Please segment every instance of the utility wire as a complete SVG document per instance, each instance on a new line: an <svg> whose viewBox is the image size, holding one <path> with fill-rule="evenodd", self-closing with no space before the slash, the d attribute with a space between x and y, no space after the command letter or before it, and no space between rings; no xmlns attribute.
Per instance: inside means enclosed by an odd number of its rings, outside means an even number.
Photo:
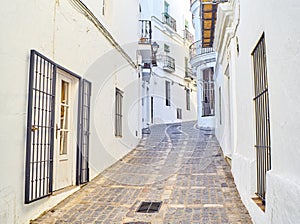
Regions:
<svg viewBox="0 0 300 224"><path fill-rule="evenodd" d="M72 6L76 8L77 12L78 11L87 17L96 27L105 37L111 44L112 46L116 48L119 52L125 59L134 69L138 69L137 65L135 63L132 59L118 43L110 33L97 18L84 3L80 0L69 0Z"/></svg>

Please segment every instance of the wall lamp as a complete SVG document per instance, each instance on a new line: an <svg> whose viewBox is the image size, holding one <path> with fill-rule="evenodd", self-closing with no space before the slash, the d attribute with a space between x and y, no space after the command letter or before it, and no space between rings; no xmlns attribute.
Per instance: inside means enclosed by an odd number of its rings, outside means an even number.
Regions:
<svg viewBox="0 0 300 224"><path fill-rule="evenodd" d="M154 42L151 44L152 58L152 64L153 66L157 66L156 56L159 46L160 45L156 42Z"/></svg>

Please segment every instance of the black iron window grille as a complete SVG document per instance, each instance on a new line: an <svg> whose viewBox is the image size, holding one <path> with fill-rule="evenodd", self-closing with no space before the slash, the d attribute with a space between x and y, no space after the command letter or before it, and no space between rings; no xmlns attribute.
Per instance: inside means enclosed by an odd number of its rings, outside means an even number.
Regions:
<svg viewBox="0 0 300 224"><path fill-rule="evenodd" d="M79 136L78 136L80 148L79 146L78 156L77 179L77 184L83 184L89 181L89 162L88 164L89 158L89 147L90 125L90 117L91 89L91 84L90 82L86 80L82 80L81 84L80 97L81 95L80 103L79 118L78 116L79 122Z"/></svg>
<svg viewBox="0 0 300 224"><path fill-rule="evenodd" d="M219 124L222 125L222 94L221 85L219 88Z"/></svg>
<svg viewBox="0 0 300 224"><path fill-rule="evenodd" d="M177 108L177 119L182 119L182 109L181 108Z"/></svg>
<svg viewBox="0 0 300 224"><path fill-rule="evenodd" d="M203 71L203 92L202 111L202 116L214 116L215 108L215 86L213 78L214 72L213 73L213 68L208 68Z"/></svg>
<svg viewBox="0 0 300 224"><path fill-rule="evenodd" d="M123 116L122 113L123 93L120 89L116 88L115 97L115 136L118 137L122 137L122 120Z"/></svg>
<svg viewBox="0 0 300 224"><path fill-rule="evenodd" d="M256 147L257 179L257 194L265 203L266 185L266 175L267 171L271 169L271 152L270 129L269 100L268 87L268 82L266 60L265 39L264 35L263 35L252 53L254 72L254 81L255 95L254 99L256 126L256 142L255 149Z"/></svg>
<svg viewBox="0 0 300 224"><path fill-rule="evenodd" d="M26 157L26 173L25 196L25 204L45 197L52 193L53 160L54 123L55 101L56 65L43 56L33 51L32 50L30 60L29 91L28 115L27 124L27 134Z"/></svg>
<svg viewBox="0 0 300 224"><path fill-rule="evenodd" d="M154 119L154 97L151 97L151 112L150 110L151 116L151 122L153 125Z"/></svg>
<svg viewBox="0 0 300 224"><path fill-rule="evenodd" d="M171 102L170 89L170 82L168 81L165 82L166 97L166 106L171 106Z"/></svg>
<svg viewBox="0 0 300 224"><path fill-rule="evenodd" d="M186 89L186 110L190 110L190 89Z"/></svg>

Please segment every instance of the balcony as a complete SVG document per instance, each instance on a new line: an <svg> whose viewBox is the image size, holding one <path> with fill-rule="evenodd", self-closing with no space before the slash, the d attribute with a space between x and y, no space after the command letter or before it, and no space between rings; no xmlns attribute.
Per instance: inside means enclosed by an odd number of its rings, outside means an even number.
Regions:
<svg viewBox="0 0 300 224"><path fill-rule="evenodd" d="M201 55L210 53L214 52L214 51L212 47L202 47L202 43L201 41L197 41L195 42L191 45L190 46L189 48L190 58L194 57L198 55Z"/></svg>
<svg viewBox="0 0 300 224"><path fill-rule="evenodd" d="M138 62L142 64L147 63L151 63L151 62L153 59L151 44L152 44L152 34L151 21L147 20L140 20L139 23L140 28L139 30L140 34L139 35L139 39L138 44L139 42L138 51L138 55L140 56L139 60L141 60Z"/></svg>
<svg viewBox="0 0 300 224"><path fill-rule="evenodd" d="M147 20L140 20L140 35L139 44L151 44L152 34L151 21Z"/></svg>
<svg viewBox="0 0 300 224"><path fill-rule="evenodd" d="M163 23L167 24L169 26L175 31L176 31L176 20L170 16L167 12L163 12L165 13L162 13L162 19Z"/></svg>
<svg viewBox="0 0 300 224"><path fill-rule="evenodd" d="M196 78L196 74L193 72L192 68L186 67L185 68L185 75L184 79L187 81L191 81Z"/></svg>
<svg viewBox="0 0 300 224"><path fill-rule="evenodd" d="M190 5L192 6L194 3L198 1L199 0L190 0Z"/></svg>
<svg viewBox="0 0 300 224"><path fill-rule="evenodd" d="M175 59L167 55L163 55L165 56L162 56L163 64L163 70L170 72L174 72L175 70Z"/></svg>
<svg viewBox="0 0 300 224"><path fill-rule="evenodd" d="M186 29L182 32L184 32L184 40L190 43L193 43L194 41L194 35L189 32L190 31Z"/></svg>
<svg viewBox="0 0 300 224"><path fill-rule="evenodd" d="M213 47L209 47L203 46L201 41L196 41L189 47L190 61L191 64L193 68L194 67L200 66L204 64L210 64L215 62L216 60L216 55L214 50ZM212 67L214 66L210 66L208 67Z"/></svg>

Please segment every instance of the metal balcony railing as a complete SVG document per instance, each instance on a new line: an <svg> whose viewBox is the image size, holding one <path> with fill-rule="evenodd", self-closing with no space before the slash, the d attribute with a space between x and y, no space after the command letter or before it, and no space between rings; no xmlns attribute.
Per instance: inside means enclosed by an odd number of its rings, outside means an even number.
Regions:
<svg viewBox="0 0 300 224"><path fill-rule="evenodd" d="M209 1L205 0L207 1L200 0L200 2L203 4L216 4L228 2L228 0L211 0ZM190 0L190 5L191 5L197 1L199 1L199 0Z"/></svg>
<svg viewBox="0 0 300 224"><path fill-rule="evenodd" d="M139 43L144 44L151 44L152 34L151 21L147 20L140 20L140 36Z"/></svg>
<svg viewBox="0 0 300 224"><path fill-rule="evenodd" d="M197 0L190 0L190 5L194 4L196 1L199 1Z"/></svg>
<svg viewBox="0 0 300 224"><path fill-rule="evenodd" d="M165 13L162 13L162 17L163 23L167 24L168 25L175 31L176 31L176 20L170 16L167 12L163 12Z"/></svg>
<svg viewBox="0 0 300 224"><path fill-rule="evenodd" d="M214 52L214 49L211 47L202 47L202 43L199 39L199 41L197 41L190 45L189 50L190 58L195 57L195 56L205 54Z"/></svg>
<svg viewBox="0 0 300 224"><path fill-rule="evenodd" d="M189 79L194 78L197 76L193 73L192 68L186 67L185 68L185 79Z"/></svg>
<svg viewBox="0 0 300 224"><path fill-rule="evenodd" d="M163 69L169 72L174 72L175 70L175 59L167 55L165 55L162 57L163 61Z"/></svg>
<svg viewBox="0 0 300 224"><path fill-rule="evenodd" d="M184 32L184 39L188 41L190 43L192 43L194 40L194 35L189 32L189 30L185 29Z"/></svg>

